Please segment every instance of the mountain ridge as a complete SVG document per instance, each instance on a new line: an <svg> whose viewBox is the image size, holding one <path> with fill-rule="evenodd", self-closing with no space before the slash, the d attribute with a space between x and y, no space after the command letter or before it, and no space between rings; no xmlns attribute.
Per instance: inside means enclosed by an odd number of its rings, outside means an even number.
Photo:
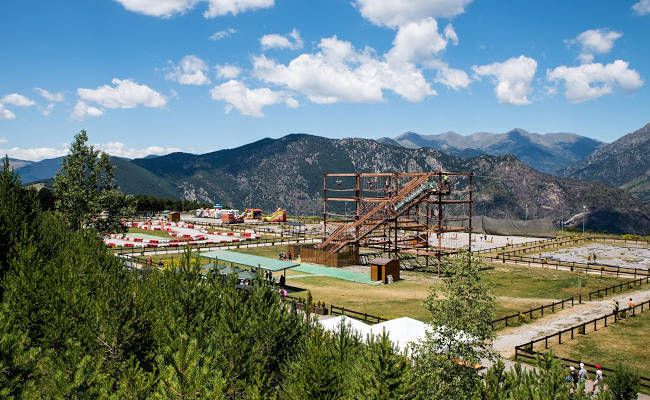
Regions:
<svg viewBox="0 0 650 400"><path fill-rule="evenodd" d="M413 132L406 132L394 138L380 138L378 142L410 148L431 147L461 157L474 157L480 154L498 155L509 154L514 154L521 160L541 172L552 173L567 166L572 162L580 160L590 154L596 149L604 144L600 141L572 133L548 133L542 134L532 133L520 128L516 128L504 133L477 132L469 135L461 135L452 131L431 135L424 135Z"/></svg>
<svg viewBox="0 0 650 400"><path fill-rule="evenodd" d="M611 143L601 147L584 159L576 162L559 171L557 175L607 184L614 187L622 187L643 201L650 202L650 122L643 127L624 136Z"/></svg>

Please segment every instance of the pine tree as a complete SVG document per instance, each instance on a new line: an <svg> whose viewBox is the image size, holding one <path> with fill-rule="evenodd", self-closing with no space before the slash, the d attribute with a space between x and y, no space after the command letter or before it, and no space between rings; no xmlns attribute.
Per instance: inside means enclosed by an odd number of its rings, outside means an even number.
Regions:
<svg viewBox="0 0 650 400"><path fill-rule="evenodd" d="M362 355L355 374L359 379L359 385L356 398L383 400L396 399L410 399L410 364L408 358L399 352L398 348L392 343L388 335L384 331L381 335L371 336L367 340L367 345L362 350Z"/></svg>
<svg viewBox="0 0 650 400"><path fill-rule="evenodd" d="M15 255L15 246L19 241L34 241L40 215L38 203L34 191L23 188L22 183L17 173L10 168L8 158L5 156L0 174L0 301L3 297L4 281L9 269L9 262Z"/></svg>
<svg viewBox="0 0 650 400"><path fill-rule="evenodd" d="M63 160L62 168L57 173L54 180L54 186L56 197L56 209L67 223L71 229L76 230L86 227L93 227L100 233L116 232L123 229L120 220L123 215L132 215L135 211L135 199L119 192L113 182L113 168L108 155L86 144L88 139L86 131L82 131L75 137L69 153Z"/></svg>
<svg viewBox="0 0 650 400"><path fill-rule="evenodd" d="M218 370L214 368L214 359L208 354L202 352L197 343L196 339L191 339L185 334L180 334L157 358L157 365L160 372L155 398L162 399L224 399L224 381Z"/></svg>
<svg viewBox="0 0 650 400"><path fill-rule="evenodd" d="M286 378L283 385L282 398L296 400L305 399L342 400L354 398L355 392L359 392L361 384L357 364L360 363L361 353L364 349L359 337L351 331L350 327L342 323L338 331L332 334L317 329L299 350L297 359L289 363L284 370Z"/></svg>

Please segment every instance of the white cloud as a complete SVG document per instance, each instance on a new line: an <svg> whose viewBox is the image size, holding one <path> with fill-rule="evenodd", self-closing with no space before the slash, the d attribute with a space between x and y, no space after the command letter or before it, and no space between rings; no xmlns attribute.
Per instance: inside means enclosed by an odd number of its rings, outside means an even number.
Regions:
<svg viewBox="0 0 650 400"><path fill-rule="evenodd" d="M35 105L34 101L20 94L16 93L12 93L4 96L0 101L4 104L10 104L16 106L23 107L27 107Z"/></svg>
<svg viewBox="0 0 650 400"><path fill-rule="evenodd" d="M110 142L102 144L94 144L93 146L113 156L129 158L141 158L150 155L162 155L174 152L181 151L181 149L174 147L168 147L152 146L141 149L128 147L124 144L120 142ZM15 158L24 160L37 161L64 156L68 154L69 148L69 144L63 144L58 148L49 147L25 148L16 147L5 149L0 149L0 154L6 154L11 158ZM1 140L0 144L7 143Z"/></svg>
<svg viewBox="0 0 650 400"><path fill-rule="evenodd" d="M465 71L458 69L450 68L445 66L438 69L437 75L435 81L444 85L454 90L457 90L463 88L467 88L472 81Z"/></svg>
<svg viewBox="0 0 650 400"><path fill-rule="evenodd" d="M637 14L642 16L650 14L650 0L640 0L632 6L632 8Z"/></svg>
<svg viewBox="0 0 650 400"><path fill-rule="evenodd" d="M5 108L4 107L2 103L0 103L0 118L9 120L11 119L15 119L15 114L11 111Z"/></svg>
<svg viewBox="0 0 650 400"><path fill-rule="evenodd" d="M359 10L362 16L371 22L376 25L394 27L402 25L406 23L418 21L428 17L436 18L441 17L449 18L464 12L465 6L473 0L407 0L403 1L395 0L354 0L354 4Z"/></svg>
<svg viewBox="0 0 650 400"><path fill-rule="evenodd" d="M36 87L35 89L39 94L41 96L47 100L51 102L60 102L64 101L64 96L63 92L61 92L53 93L41 88Z"/></svg>
<svg viewBox="0 0 650 400"><path fill-rule="evenodd" d="M127 10L151 16L168 18L178 14L182 14L194 8L199 3L208 2L208 9L203 14L205 18L212 18L222 15L230 14L235 15L241 12L254 9L272 7L274 4L274 0L115 0L124 6Z"/></svg>
<svg viewBox="0 0 650 400"><path fill-rule="evenodd" d="M212 18L219 16L230 14L235 15L244 11L265 8L269 8L274 6L274 0L208 0L209 4L209 9L203 13L205 18Z"/></svg>
<svg viewBox="0 0 650 400"><path fill-rule="evenodd" d="M529 96L532 92L531 82L536 72L537 62L533 59L522 55L517 58L511 58L502 63L494 63L487 65L471 67L478 79L483 76L493 76L496 84L495 93L500 103L515 105L521 105L530 104Z"/></svg>
<svg viewBox="0 0 650 400"><path fill-rule="evenodd" d="M54 107L54 105L53 103L49 103L45 108L38 106L39 111L43 114L41 115L47 116L51 113Z"/></svg>
<svg viewBox="0 0 650 400"><path fill-rule="evenodd" d="M7 155L11 158L33 161L39 161L45 159L54 158L66 155L68 152L67 144L59 148L53 148L45 147L22 149L24 148L15 147L4 149L0 149L0 154Z"/></svg>
<svg viewBox="0 0 650 400"><path fill-rule="evenodd" d="M232 28L228 28L228 29L216 32L209 37L209 39L214 41L223 39L228 37L232 35L237 32L236 30Z"/></svg>
<svg viewBox="0 0 650 400"><path fill-rule="evenodd" d="M262 56L254 57L254 72L256 76L266 82L282 85L307 96L314 103L357 102L377 102L383 100L382 89L389 89L410 101L420 101L429 95L437 94L430 87L421 72L412 63L392 62L374 57L372 49L366 49L359 53L350 42L340 40L334 36L330 38L323 38L317 47L321 50L313 54L302 54L285 65Z"/></svg>
<svg viewBox="0 0 650 400"><path fill-rule="evenodd" d="M181 59L180 64L173 67L173 70L165 75L165 79L178 82L183 85L200 85L209 84L210 80L205 74L209 69L206 63L200 58L194 55L188 55Z"/></svg>
<svg viewBox="0 0 650 400"><path fill-rule="evenodd" d="M129 79L121 80L116 78L111 81L114 87L107 85L101 86L95 89L79 88L77 91L81 101L76 105L82 109L86 103L93 103L102 107L113 109L117 108L126 109L134 108L139 105L154 108L161 108L165 106L167 102L166 98L161 94L145 85L142 85ZM104 112L94 107L86 107L84 115L96 116L100 115Z"/></svg>
<svg viewBox="0 0 650 400"><path fill-rule="evenodd" d="M0 138L0 144L3 144L8 143L8 139L4 138Z"/></svg>
<svg viewBox="0 0 650 400"><path fill-rule="evenodd" d="M301 37L298 31L294 28L290 33L285 36L277 34L272 34L264 35L260 40L261 45L263 50L274 48L285 49L292 49L294 50L303 48L303 42Z"/></svg>
<svg viewBox="0 0 650 400"><path fill-rule="evenodd" d="M547 79L551 81L564 81L566 89L565 96L569 102L576 103L594 99L613 92L615 85L620 86L623 90L632 91L641 87L644 83L637 71L628 68L629 64L622 60L617 60L612 63L605 65L599 63L585 64L575 67L559 66L552 70L547 71Z"/></svg>
<svg viewBox="0 0 650 400"><path fill-rule="evenodd" d="M223 65L219 65L215 66L216 70L217 70L216 74L217 78L233 79L239 76L241 72L241 70L239 67L227 64Z"/></svg>
<svg viewBox="0 0 650 400"><path fill-rule="evenodd" d="M136 158L142 158L151 155L163 155L182 150L180 148L172 147L151 146L142 149L127 147L124 143L118 142L109 142L104 144L96 144L95 147L113 156L129 158L131 159Z"/></svg>
<svg viewBox="0 0 650 400"><path fill-rule="evenodd" d="M272 105L285 101L288 106L294 108L297 106L297 101L288 96L282 92L272 90L268 88L249 89L241 82L235 80L231 80L211 89L210 94L214 100L222 100L228 103L225 107L226 113L229 113L233 107L238 109L242 115L250 116L259 118L264 116L261 110L265 106Z"/></svg>
<svg viewBox="0 0 650 400"><path fill-rule="evenodd" d="M595 29L583 32L568 43L576 43L580 45L581 51L579 58L583 63L592 63L595 54L605 54L610 52L613 47L615 41L622 36L621 32L612 31L607 29Z"/></svg>
<svg viewBox="0 0 650 400"><path fill-rule="evenodd" d="M393 46L386 56L387 59L397 62L425 62L431 60L433 56L446 48L448 41L439 34L438 29L438 25L435 19L428 18L423 20L415 22L410 22L400 26L393 42Z"/></svg>
<svg viewBox="0 0 650 400"><path fill-rule="evenodd" d="M455 46L459 44L459 40L457 35L451 23L448 23L444 29L444 34L445 38L452 42Z"/></svg>
<svg viewBox="0 0 650 400"><path fill-rule="evenodd" d="M88 116L89 117L97 117L103 115L104 111L96 107L87 105L84 101L78 101L73 110L71 117L72 119L81 120Z"/></svg>

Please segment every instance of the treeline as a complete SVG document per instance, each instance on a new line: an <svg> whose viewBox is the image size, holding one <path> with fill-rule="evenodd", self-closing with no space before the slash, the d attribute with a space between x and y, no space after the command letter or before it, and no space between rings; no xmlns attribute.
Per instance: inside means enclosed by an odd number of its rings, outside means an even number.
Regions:
<svg viewBox="0 0 650 400"><path fill-rule="evenodd" d="M583 399L581 392L570 393L564 382L566 370L550 357L541 360L537 371L506 371L499 362L482 379L472 366L485 357L494 358L489 342L494 336L489 323L493 315L494 299L477 262L470 262L467 256L451 260L454 272L440 285L433 287L425 305L430 312L434 331L408 355L400 353L385 335L364 340L343 327L333 334L323 331L314 321L281 300L275 288L258 278L246 291L236 289L234 282L201 273L200 264L187 253L176 268L151 272L131 271L104 246L91 220L59 210L59 203L80 198L60 190L55 213L42 212L34 191L26 190L5 161L0 180L0 398L17 399L29 398L196 399ZM629 398L615 396L611 390L598 395L600 399ZM633 386L625 386L636 396Z"/></svg>
<svg viewBox="0 0 650 400"><path fill-rule="evenodd" d="M206 208L214 206L208 203L193 201L186 201L164 198L148 195L134 195L137 202L137 211L140 212L152 211L159 212L165 210L181 211L186 210L190 210L200 208Z"/></svg>

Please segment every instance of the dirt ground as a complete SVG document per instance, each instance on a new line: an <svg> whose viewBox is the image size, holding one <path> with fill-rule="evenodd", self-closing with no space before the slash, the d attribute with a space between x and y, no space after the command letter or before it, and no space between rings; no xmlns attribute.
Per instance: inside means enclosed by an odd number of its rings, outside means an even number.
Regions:
<svg viewBox="0 0 650 400"><path fill-rule="evenodd" d="M553 260L571 262L588 262L591 255L591 262L593 262L593 255L596 254L596 262L604 264L632 268L650 269L650 247L638 245L628 245L622 246L600 243L592 243L584 246L560 249L553 251L541 253L543 258L547 258Z"/></svg>

